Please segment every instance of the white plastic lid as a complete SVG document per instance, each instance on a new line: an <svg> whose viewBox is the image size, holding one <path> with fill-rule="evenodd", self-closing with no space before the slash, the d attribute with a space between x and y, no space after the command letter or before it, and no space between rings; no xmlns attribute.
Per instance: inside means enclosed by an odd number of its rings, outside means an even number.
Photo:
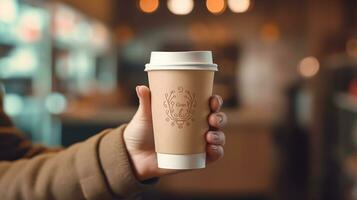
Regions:
<svg viewBox="0 0 357 200"><path fill-rule="evenodd" d="M156 70L208 70L217 71L217 64L213 63L212 55L212 51L192 51L170 52L163 52L155 51L151 52L150 63L145 65L145 71Z"/></svg>
<svg viewBox="0 0 357 200"><path fill-rule="evenodd" d="M171 154L167 154L157 153L157 157L158 165L159 168L172 169L196 169L205 168L206 164L206 153L192 154L181 155Z"/></svg>

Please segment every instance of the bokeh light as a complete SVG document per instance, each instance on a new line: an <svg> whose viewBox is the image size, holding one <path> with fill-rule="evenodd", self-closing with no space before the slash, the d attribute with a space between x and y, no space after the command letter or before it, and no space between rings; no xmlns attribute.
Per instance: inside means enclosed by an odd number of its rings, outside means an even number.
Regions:
<svg viewBox="0 0 357 200"><path fill-rule="evenodd" d="M214 14L219 14L223 13L226 7L225 2L224 0L207 0L206 2L206 6L209 11Z"/></svg>
<svg viewBox="0 0 357 200"><path fill-rule="evenodd" d="M357 58L357 39L350 39L346 44L346 51L349 56Z"/></svg>
<svg viewBox="0 0 357 200"><path fill-rule="evenodd" d="M22 111L23 107L23 101L21 97L17 94L6 94L4 98L4 109L5 113L9 115L10 116L15 116L19 115Z"/></svg>
<svg viewBox="0 0 357 200"><path fill-rule="evenodd" d="M159 6L159 0L140 0L139 2L139 6L140 10L141 10L146 13L151 13L157 10Z"/></svg>
<svg viewBox="0 0 357 200"><path fill-rule="evenodd" d="M8 66L9 66L16 71L21 73L22 72L26 74L31 74L31 72L35 70L38 65L38 60L33 50L31 49L19 49L14 52L14 55L12 59L9 59Z"/></svg>
<svg viewBox="0 0 357 200"><path fill-rule="evenodd" d="M11 23L15 21L17 16L18 9L17 8L17 4L15 0L0 0L0 21L7 23Z"/></svg>
<svg viewBox="0 0 357 200"><path fill-rule="evenodd" d="M228 0L228 6L232 12L238 13L242 13L247 11L249 9L250 5L250 0Z"/></svg>
<svg viewBox="0 0 357 200"><path fill-rule="evenodd" d="M304 77L308 77L307 78L315 76L318 73L320 66L318 59L312 56L308 57L307 57L301 60L298 66L298 70L300 74Z"/></svg>
<svg viewBox="0 0 357 200"><path fill-rule="evenodd" d="M193 9L194 8L194 4L193 0L168 0L167 2L167 6L170 11L174 14L179 15L186 15L190 13Z"/></svg>
<svg viewBox="0 0 357 200"><path fill-rule="evenodd" d="M63 112L66 109L67 105L67 101L63 94L59 93L52 93L47 96L45 101L45 105L48 111L53 114L59 114Z"/></svg>
<svg viewBox="0 0 357 200"><path fill-rule="evenodd" d="M261 34L261 39L266 42L276 42L280 37L280 30L277 24L273 23L267 23L262 26L260 36Z"/></svg>
<svg viewBox="0 0 357 200"><path fill-rule="evenodd" d="M119 26L115 29L116 37L117 38L119 42L124 43L130 41L134 36L134 32L132 28L130 26L126 25L121 25Z"/></svg>

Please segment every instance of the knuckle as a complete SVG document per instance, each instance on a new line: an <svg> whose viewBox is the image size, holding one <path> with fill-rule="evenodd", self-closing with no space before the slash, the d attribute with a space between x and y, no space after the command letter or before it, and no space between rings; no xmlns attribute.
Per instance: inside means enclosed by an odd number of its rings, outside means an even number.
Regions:
<svg viewBox="0 0 357 200"><path fill-rule="evenodd" d="M211 131L210 134L211 139L214 143L218 144L221 143L222 139L222 137L220 133L220 131Z"/></svg>
<svg viewBox="0 0 357 200"><path fill-rule="evenodd" d="M216 152L220 151L218 149L220 148L216 145L211 145L210 148L212 151Z"/></svg>
<svg viewBox="0 0 357 200"><path fill-rule="evenodd" d="M226 139L226 137L224 133L222 132L220 132L220 137L222 146L223 145L225 145Z"/></svg>

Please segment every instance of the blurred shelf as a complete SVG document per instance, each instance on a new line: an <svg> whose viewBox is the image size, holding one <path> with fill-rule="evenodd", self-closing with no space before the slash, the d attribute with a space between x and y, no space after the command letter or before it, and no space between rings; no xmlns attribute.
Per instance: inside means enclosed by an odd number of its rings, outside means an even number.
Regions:
<svg viewBox="0 0 357 200"><path fill-rule="evenodd" d="M9 46L15 46L23 44L21 43L20 42L10 38L11 39L7 39L1 38L0 41L0 45ZM4 35L2 34L0 34L0 37Z"/></svg>
<svg viewBox="0 0 357 200"><path fill-rule="evenodd" d="M327 68L334 69L340 68L342 67L346 67L357 66L357 59L347 55L348 54L342 53L340 54L336 54L326 59L326 62L324 62Z"/></svg>
<svg viewBox="0 0 357 200"><path fill-rule="evenodd" d="M132 107L122 107L124 108L116 109L95 109L91 108L85 109L84 108L78 109L73 109L64 113L60 115L60 118L63 123L72 124L84 125L89 124L105 125L106 124L118 124L126 122L128 122L134 114L136 110L136 108Z"/></svg>
<svg viewBox="0 0 357 200"><path fill-rule="evenodd" d="M355 96L350 95L345 93L341 93L337 95L335 99L336 103L336 104L338 107L343 109L357 114L357 97Z"/></svg>
<svg viewBox="0 0 357 200"><path fill-rule="evenodd" d="M129 122L136 111L137 107L125 107L121 108L109 109L110 108L102 109L94 108L82 109L74 109L60 115L61 123L70 124L82 125L84 126L87 124L104 126L102 125L110 124L108 125L125 123ZM227 113L228 121L227 126L232 127L238 126L241 127L251 126L270 127L276 123L277 121L276 117L272 116L271 112L261 110L252 108L243 108L239 109L224 109L223 112Z"/></svg>
<svg viewBox="0 0 357 200"><path fill-rule="evenodd" d="M3 57L9 53L13 49L13 45L7 44L1 44L0 42L0 57Z"/></svg>

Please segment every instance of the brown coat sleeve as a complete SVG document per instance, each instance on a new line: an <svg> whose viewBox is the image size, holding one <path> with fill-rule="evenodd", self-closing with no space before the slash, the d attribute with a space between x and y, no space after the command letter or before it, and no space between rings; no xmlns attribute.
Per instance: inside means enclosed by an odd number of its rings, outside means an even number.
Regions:
<svg viewBox="0 0 357 200"><path fill-rule="evenodd" d="M56 152L60 150L59 148L54 148L50 149L40 145L34 145L28 140L14 127L12 125L9 119L0 110L0 161L13 161L22 158L31 158L35 156L43 153L52 152Z"/></svg>
<svg viewBox="0 0 357 200"><path fill-rule="evenodd" d="M49 152L46 148L33 146L30 142L26 140L12 127L10 122L4 114L0 112L0 152L0 199L5 200L9 199L13 200L20 199L62 199L66 200L73 199L119 199L133 195L148 186L137 181L131 169L122 135L125 128L125 125L113 130L106 130L81 143L76 144L64 150L56 152Z"/></svg>

